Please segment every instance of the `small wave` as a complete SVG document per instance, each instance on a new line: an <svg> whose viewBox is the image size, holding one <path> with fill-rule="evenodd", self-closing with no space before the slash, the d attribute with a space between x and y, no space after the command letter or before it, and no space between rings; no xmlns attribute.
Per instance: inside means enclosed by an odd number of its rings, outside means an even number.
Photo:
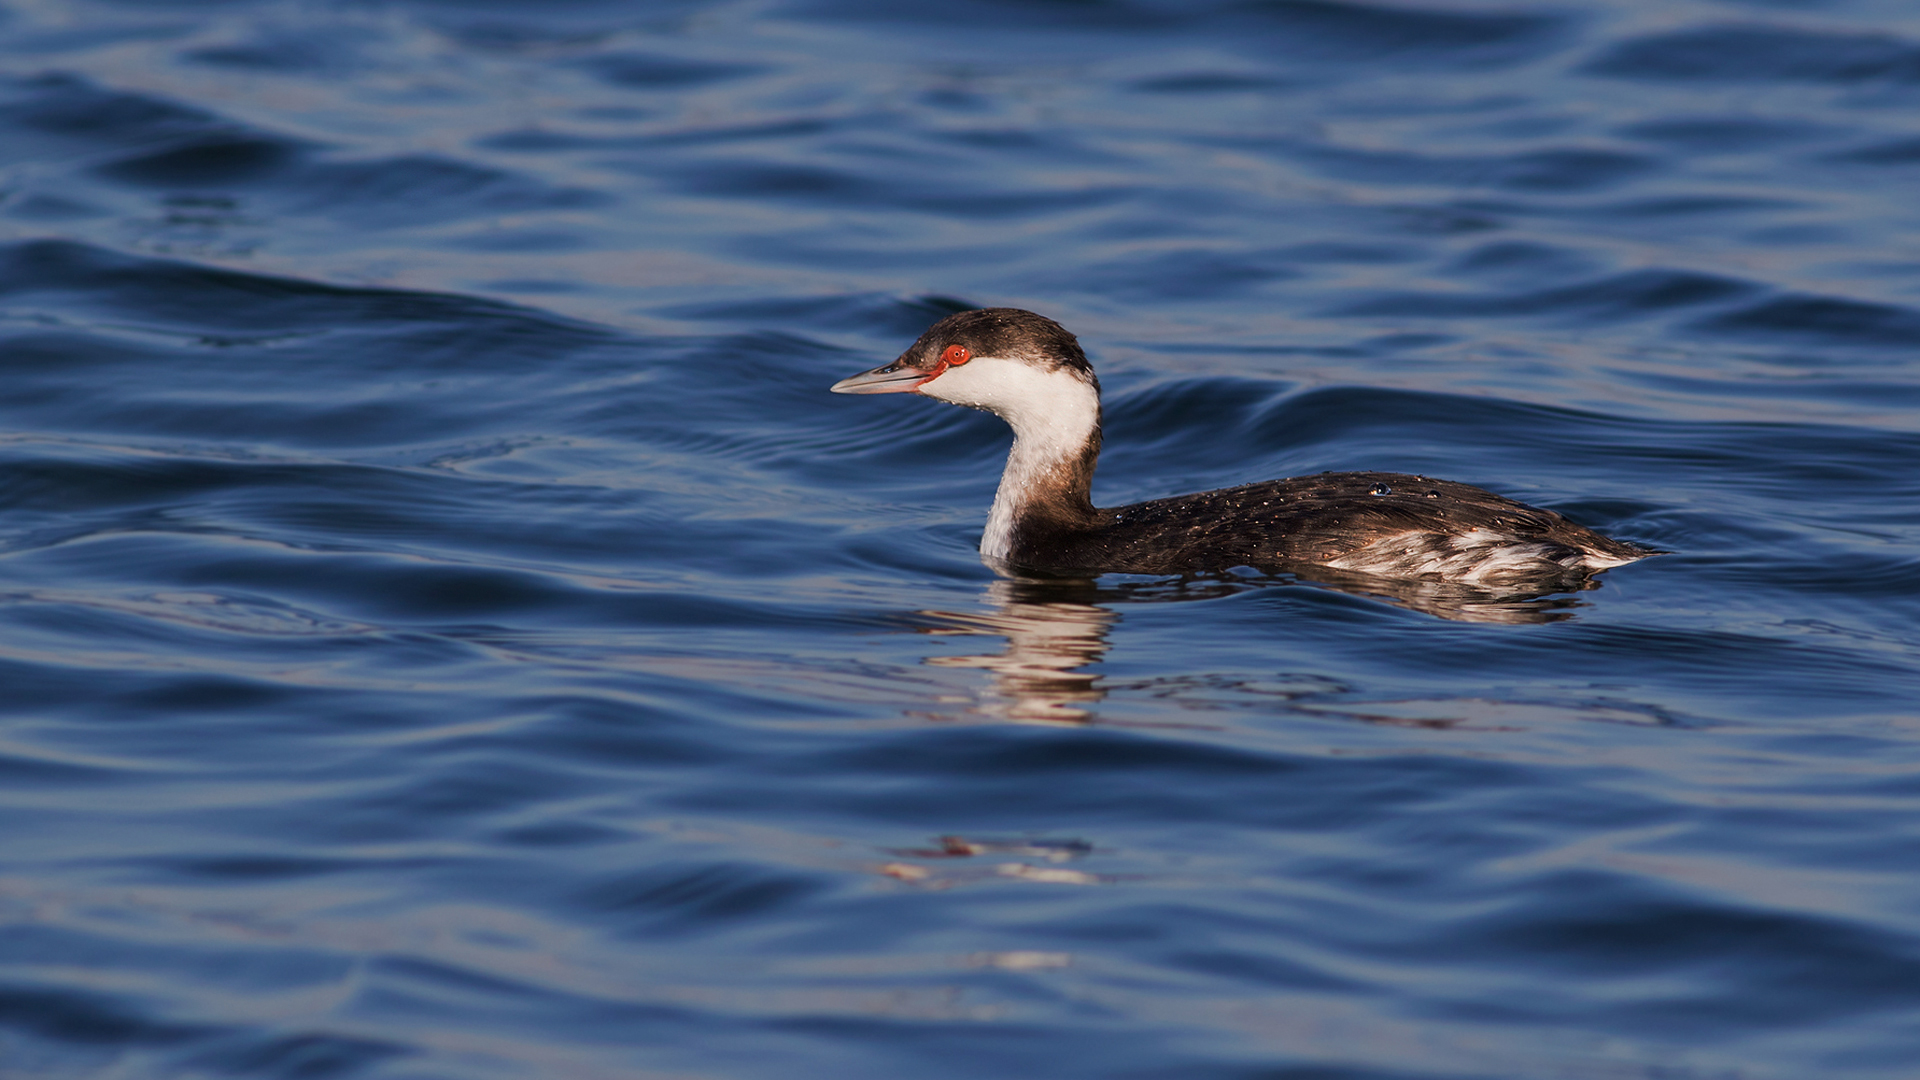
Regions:
<svg viewBox="0 0 1920 1080"><path fill-rule="evenodd" d="M1738 23L1686 28L1625 40L1587 63L1586 70L1593 74L1632 79L1747 83L1814 82L1847 83L1920 81L1920 46L1887 33L1854 33L1809 27L1754 23Z"/></svg>

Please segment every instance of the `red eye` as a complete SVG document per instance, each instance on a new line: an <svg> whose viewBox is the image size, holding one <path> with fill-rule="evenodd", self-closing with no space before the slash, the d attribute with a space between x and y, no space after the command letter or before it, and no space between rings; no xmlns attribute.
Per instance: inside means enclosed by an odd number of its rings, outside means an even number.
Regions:
<svg viewBox="0 0 1920 1080"><path fill-rule="evenodd" d="M942 364L948 366L958 366L966 364L971 358L971 353L966 347L958 344L951 344L944 349L940 359Z"/></svg>

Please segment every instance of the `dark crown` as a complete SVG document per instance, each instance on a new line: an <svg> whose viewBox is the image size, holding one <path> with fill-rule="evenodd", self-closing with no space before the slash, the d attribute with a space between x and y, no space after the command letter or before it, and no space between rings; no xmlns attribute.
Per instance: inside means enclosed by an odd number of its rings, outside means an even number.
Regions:
<svg viewBox="0 0 1920 1080"><path fill-rule="evenodd" d="M917 368L932 369L945 347L956 343L966 347L972 355L1019 360L1047 370L1068 368L1098 389L1098 381L1075 336L1052 320L1029 311L1012 308L985 308L956 313L932 325L899 360Z"/></svg>

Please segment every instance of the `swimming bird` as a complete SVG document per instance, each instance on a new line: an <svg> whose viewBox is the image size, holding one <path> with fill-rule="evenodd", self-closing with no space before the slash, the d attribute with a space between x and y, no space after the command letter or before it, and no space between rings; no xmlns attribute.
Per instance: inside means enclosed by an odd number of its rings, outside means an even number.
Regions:
<svg viewBox="0 0 1920 1080"><path fill-rule="evenodd" d="M1097 573L1184 574L1246 567L1284 569L1318 566L1376 576L1490 584L1548 577L1582 576L1659 553L1588 530L1551 511L1520 503L1467 484L1390 472L1328 472L1105 508L1092 504L1091 484L1102 442L1100 384L1075 336L1049 318L1017 308L988 308L961 312L939 320L894 362L839 381L830 390L847 394L911 393L993 413L1009 423L1015 437L979 547L984 558L1005 568L1054 574Z"/></svg>

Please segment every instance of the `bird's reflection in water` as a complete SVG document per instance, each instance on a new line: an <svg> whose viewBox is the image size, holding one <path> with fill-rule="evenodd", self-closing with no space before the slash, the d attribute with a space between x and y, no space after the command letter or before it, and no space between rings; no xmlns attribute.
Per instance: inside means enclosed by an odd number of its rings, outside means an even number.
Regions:
<svg viewBox="0 0 1920 1080"><path fill-rule="evenodd" d="M1472 584L1423 578L1399 579L1344 572L1324 567L1314 567L1310 576L1299 576L1297 583L1385 601L1395 606L1452 621L1515 625L1550 623L1571 618L1584 603L1570 594L1599 588L1602 582L1594 575L1574 570L1510 578L1495 584Z"/></svg>
<svg viewBox="0 0 1920 1080"><path fill-rule="evenodd" d="M1395 606L1452 621L1512 625L1549 623L1570 618L1583 603L1570 594L1599 587L1592 575L1568 574L1511 581L1495 588L1439 581L1378 578L1314 567L1311 579L1289 572L1254 572L1101 584L1087 579L1000 578L988 585L983 599L991 610L975 613L924 610L918 614L922 632L946 635L976 635L1005 639L998 652L928 657L929 666L984 669L993 673L992 689L969 711L1025 723L1080 724L1090 721L1093 707L1107 694L1096 673L1082 670L1104 658L1120 605L1210 599L1254 588L1313 587L1381 600Z"/></svg>
<svg viewBox="0 0 1920 1080"><path fill-rule="evenodd" d="M1105 697L1095 674L1078 670L1101 659L1108 647L1107 634L1119 615L1097 601L1099 589L1090 582L1001 579L989 584L985 598L993 611L975 614L938 611L921 611L927 633L1004 637L1007 646L998 653L928 657L931 666L986 669L994 673L993 696L981 702L976 711L1019 722L1081 724L1089 718L1088 706Z"/></svg>

